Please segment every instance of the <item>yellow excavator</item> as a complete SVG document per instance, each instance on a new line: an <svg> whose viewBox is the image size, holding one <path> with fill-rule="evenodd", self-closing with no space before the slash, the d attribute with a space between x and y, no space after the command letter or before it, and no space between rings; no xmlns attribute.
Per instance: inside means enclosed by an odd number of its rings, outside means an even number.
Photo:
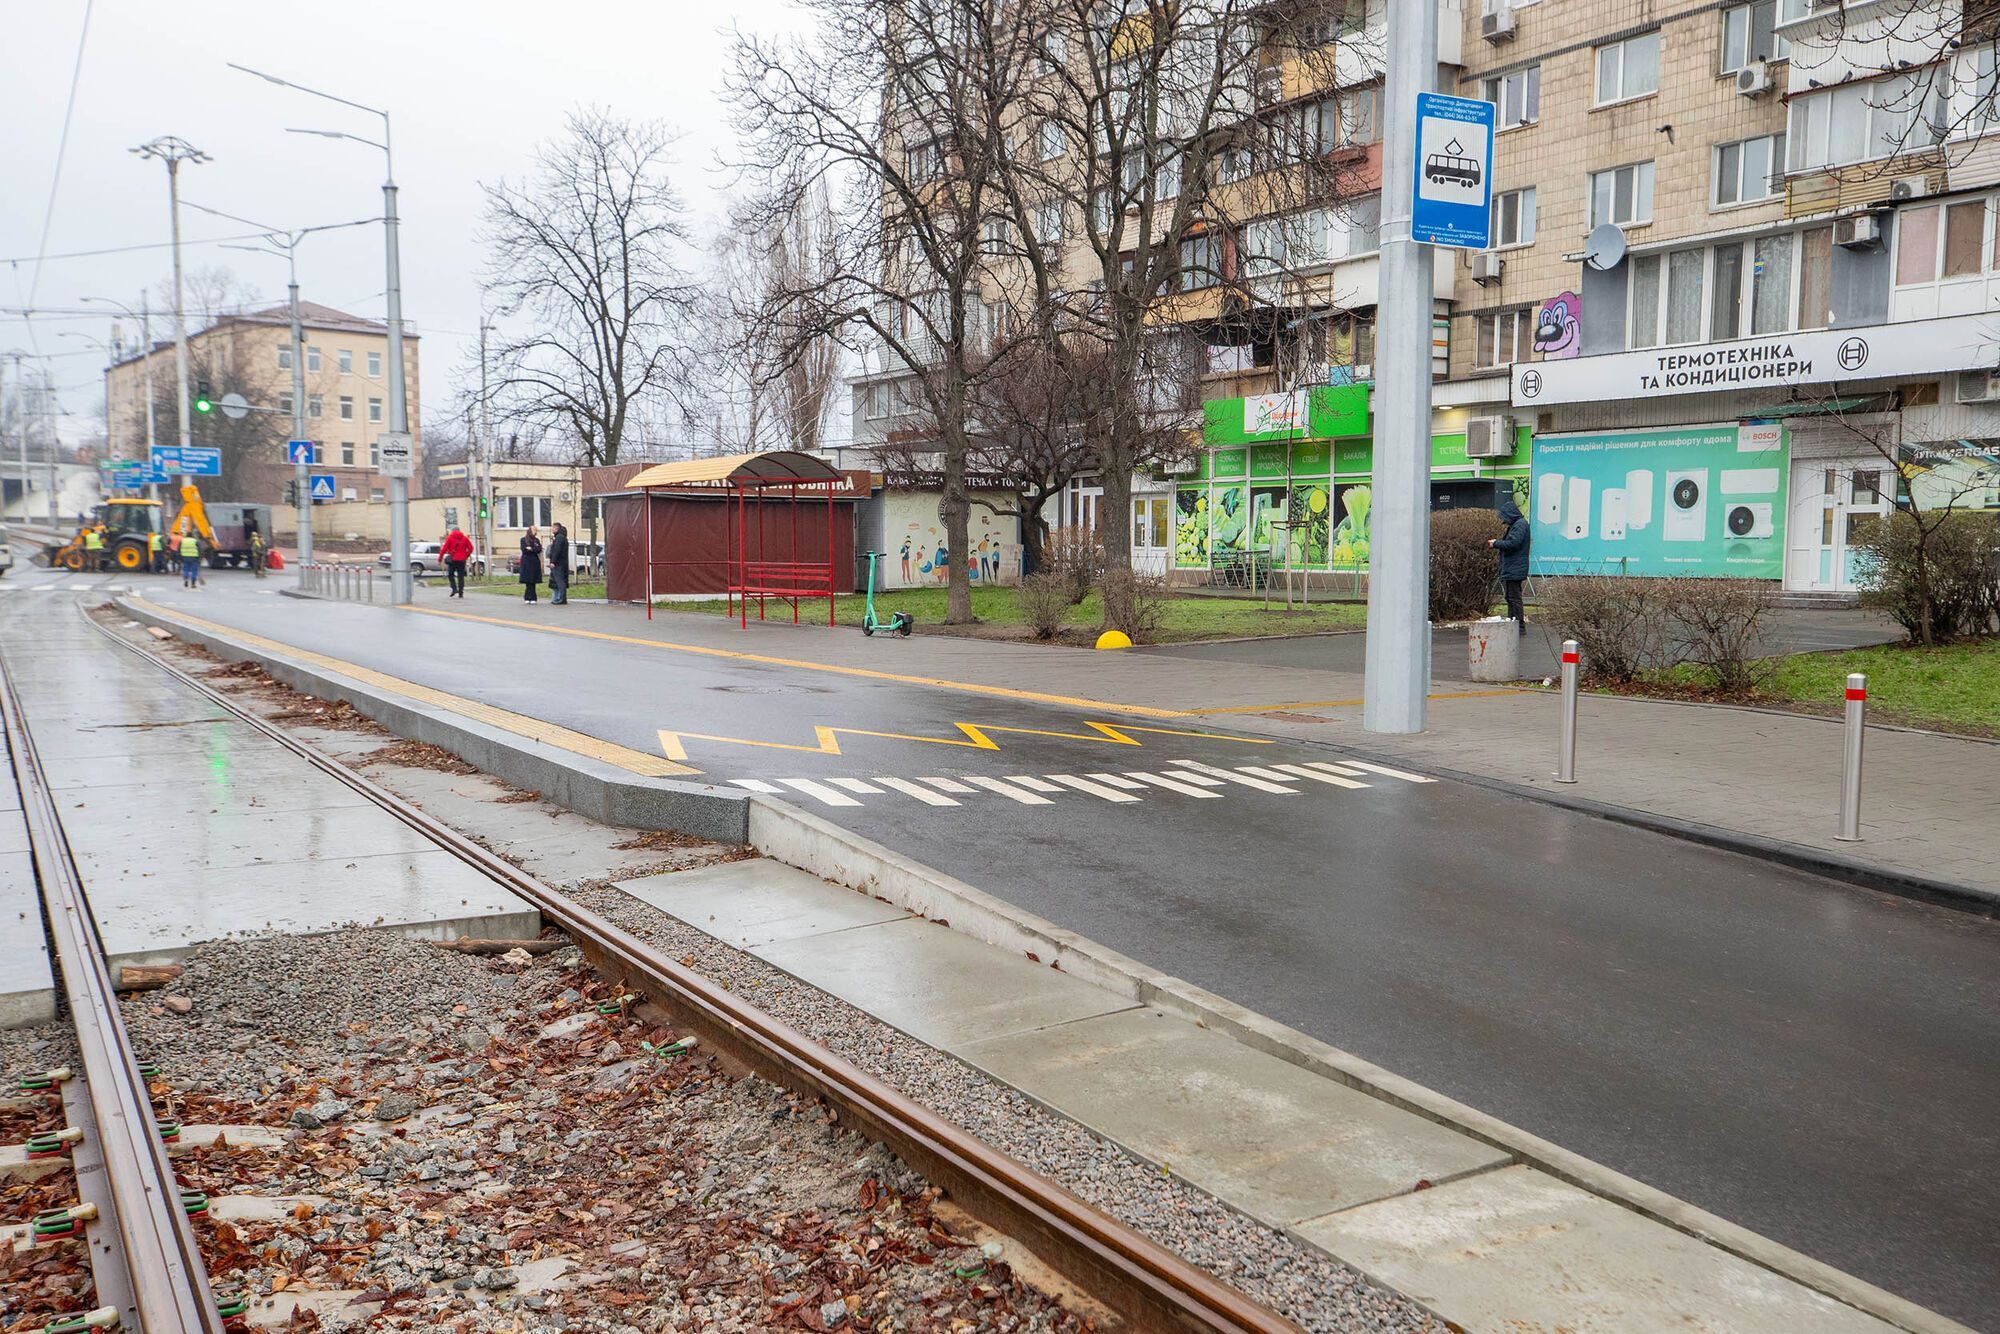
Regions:
<svg viewBox="0 0 2000 1334"><path fill-rule="evenodd" d="M115 497L96 505L89 526L104 526L102 557L110 567L127 572L142 572L149 567L149 536L159 532L170 557L176 551L181 533L191 530L204 540L211 566L242 565L252 557L252 534L261 534L267 545L271 536L271 507L257 504L215 503L213 518L196 485L191 483L180 488L180 509L171 521L163 521L163 507L159 501L134 497ZM89 569L90 557L81 527L70 540L45 549L49 565L74 572Z"/></svg>

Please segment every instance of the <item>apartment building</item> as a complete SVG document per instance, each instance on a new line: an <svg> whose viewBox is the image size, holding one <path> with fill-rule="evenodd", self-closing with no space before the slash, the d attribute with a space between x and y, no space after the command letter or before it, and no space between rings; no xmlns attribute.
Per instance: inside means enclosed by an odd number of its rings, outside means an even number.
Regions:
<svg viewBox="0 0 2000 1334"><path fill-rule="evenodd" d="M1798 594L1851 595L1860 572L1855 545L1916 481L1919 504L2000 505L2000 329L1995 226L2000 170L1993 7L1928 0L1470 0L1442 5L1439 87L1496 104L1492 249L1436 252L1432 506L1489 505L1511 492L1534 519L1536 572L1726 575L1777 580ZM1358 589L1368 567L1381 65L1388 6L1328 2L1332 24L1277 32L1252 115L1325 127L1304 149L1348 164L1339 199L1190 233L1188 281L1158 300L1161 330L1185 333L1201 359L1199 444L1184 466L1136 478L1131 516L1104 515L1095 478L1078 478L1052 507L1055 524L1131 523L1137 561L1187 582L1237 581L1268 567L1308 570ZM896 366L875 362L855 383L854 439L860 448L892 437L907 410ZM1353 50L1316 81L1290 76L1302 36Z"/></svg>
<svg viewBox="0 0 2000 1334"><path fill-rule="evenodd" d="M189 336L190 366L210 383L212 394L241 393L256 410L237 424L216 413L193 417L193 444L216 444L237 458L225 458L225 476L244 494L227 497L276 504L293 475L283 450L293 423L293 356L303 357L306 435L314 443L314 472L333 476L336 501L386 503L388 483L379 473L378 437L391 429L388 411L388 345L386 325L315 303L301 302L303 349L293 348L287 305L222 317ZM174 444L178 427L173 399L177 365L171 341L116 361L105 373L111 436L118 453L139 458L145 456L147 363L150 357L156 409L154 430L159 443ZM420 460L419 337L406 329L403 342L408 419ZM282 508L275 517L281 534L291 529L292 513Z"/></svg>
<svg viewBox="0 0 2000 1334"><path fill-rule="evenodd" d="M1915 484L1918 504L1996 505L2000 327L1994 321L1994 187L2000 184L2000 145L1993 140L1994 30L1966 18L1984 7L1913 0L1763 0L1727 5L1618 0L1488 0L1468 20L1458 91L1496 102L1494 250L1461 258L1452 317L1451 378L1439 395L1473 413L1484 437L1530 435L1505 463L1530 469L1538 572L1681 573L1773 578L1795 594L1851 595L1860 572L1855 543Z"/></svg>

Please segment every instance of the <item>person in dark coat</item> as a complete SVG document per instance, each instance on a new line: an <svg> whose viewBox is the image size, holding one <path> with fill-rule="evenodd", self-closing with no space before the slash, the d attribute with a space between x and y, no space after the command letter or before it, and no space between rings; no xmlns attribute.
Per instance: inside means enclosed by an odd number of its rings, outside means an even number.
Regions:
<svg viewBox="0 0 2000 1334"><path fill-rule="evenodd" d="M1490 540L1488 545L1499 553L1499 574L1505 597L1508 616L1516 620L1518 629L1525 631L1525 622L1522 589L1529 570L1530 526L1515 501L1510 497L1501 501L1498 507L1498 516L1507 528L1500 538Z"/></svg>
<svg viewBox="0 0 2000 1334"><path fill-rule="evenodd" d="M525 587L524 602L537 602L537 587L543 578L543 545L534 528L530 527L520 541L519 576L521 582Z"/></svg>
<svg viewBox="0 0 2000 1334"><path fill-rule="evenodd" d="M570 542L564 525L559 522L554 524L548 547L548 573L552 604L560 605L567 603L567 591L571 570L571 557Z"/></svg>

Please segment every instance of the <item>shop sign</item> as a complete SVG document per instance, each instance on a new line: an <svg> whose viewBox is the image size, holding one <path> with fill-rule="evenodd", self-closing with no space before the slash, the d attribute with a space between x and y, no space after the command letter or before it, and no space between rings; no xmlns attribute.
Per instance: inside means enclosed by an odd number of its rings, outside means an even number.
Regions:
<svg viewBox="0 0 2000 1334"><path fill-rule="evenodd" d="M1770 423L1728 424L1695 427L1534 437L1531 468L1531 566L1536 573L1679 575L1776 579L1782 576L1789 462L1784 427Z"/></svg>
<svg viewBox="0 0 2000 1334"><path fill-rule="evenodd" d="M1512 404L1517 407L1669 397L1674 395L1824 383L1987 368L2000 365L2000 333L1990 315L1970 315L1855 328L1794 332L1741 340L1516 364L1512 373Z"/></svg>
<svg viewBox="0 0 2000 1334"><path fill-rule="evenodd" d="M1318 385L1308 389L1235 399L1214 399L1203 404L1203 441L1210 445L1236 445L1303 437L1320 439L1367 434L1369 427L1369 396L1372 388L1369 384Z"/></svg>

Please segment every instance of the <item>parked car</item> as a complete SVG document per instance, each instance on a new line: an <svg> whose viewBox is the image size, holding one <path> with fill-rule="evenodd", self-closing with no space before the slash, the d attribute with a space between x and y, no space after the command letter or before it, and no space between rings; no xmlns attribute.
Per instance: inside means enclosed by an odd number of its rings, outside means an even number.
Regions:
<svg viewBox="0 0 2000 1334"><path fill-rule="evenodd" d="M443 573L445 569L440 542L416 542L409 545L409 563L413 576L420 577L435 573ZM483 575L485 571L485 558L475 551L467 563L468 574ZM385 570L390 569L392 553L384 551L378 555L378 565Z"/></svg>
<svg viewBox="0 0 2000 1334"><path fill-rule="evenodd" d="M14 559L11 547L5 529L0 529L0 575L4 575L13 565Z"/></svg>

